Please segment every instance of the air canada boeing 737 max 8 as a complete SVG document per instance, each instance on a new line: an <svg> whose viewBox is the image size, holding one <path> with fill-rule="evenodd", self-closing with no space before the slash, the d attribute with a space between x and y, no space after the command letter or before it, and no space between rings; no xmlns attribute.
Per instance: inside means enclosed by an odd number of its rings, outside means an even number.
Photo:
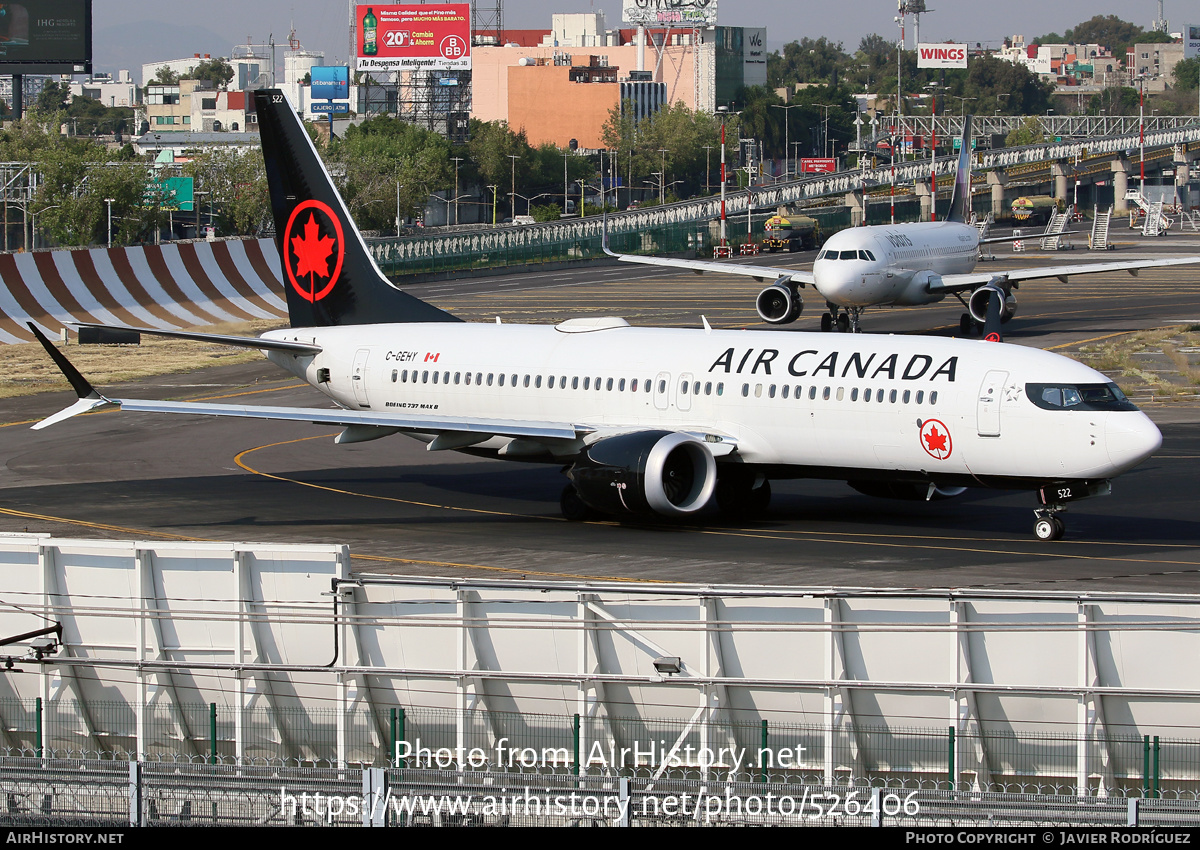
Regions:
<svg viewBox="0 0 1200 850"><path fill-rule="evenodd" d="M698 329L635 328L618 318L573 319L554 326L468 324L395 288L378 272L296 113L278 90L255 93L291 326L251 339L179 331L141 330L261 349L273 362L309 383L335 405L327 410L109 398L98 392L40 332L44 346L74 386L80 401L36 425L38 429L83 412L112 405L127 410L303 421L343 427L336 443L352 443L402 433L424 441L431 452L450 449L504 459L560 464L569 479L561 499L564 515L577 520L594 511L617 515L680 517L697 513L710 502L752 518L766 510L771 478L836 478L869 495L926 499L954 496L967 487L1037 490L1035 533L1052 540L1064 531L1058 514L1070 500L1109 492L1109 479L1143 462L1161 445L1160 432L1105 376L1065 357L1029 348L969 340L900 336L789 334Z"/></svg>
<svg viewBox="0 0 1200 850"><path fill-rule="evenodd" d="M966 309L959 323L963 337L980 325L991 339L998 339L998 331L988 327L988 311L994 311L993 325L1008 321L1018 308L1013 292L1025 281L1122 270L1134 275L1144 268L1200 263L1200 257L1086 263L978 273L974 271L979 255L980 235L978 229L966 223L969 211L971 117L966 117L950 210L945 221L857 227L832 234L816 257L812 271L744 264L613 254L625 262L667 266L777 280L757 295L756 306L760 318L773 325L794 322L804 309L800 289L811 284L829 308L822 316L822 330L859 330L860 315L871 306L913 306L941 302L949 293L959 299Z"/></svg>

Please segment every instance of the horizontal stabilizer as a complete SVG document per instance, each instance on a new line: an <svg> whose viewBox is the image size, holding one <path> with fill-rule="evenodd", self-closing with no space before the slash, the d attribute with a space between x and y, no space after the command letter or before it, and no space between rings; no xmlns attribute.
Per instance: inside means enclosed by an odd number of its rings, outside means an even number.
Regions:
<svg viewBox="0 0 1200 850"><path fill-rule="evenodd" d="M314 344L289 341L175 330L146 328L118 325L110 325L86 323L71 323L74 327L137 332L137 333L197 341L261 350L268 350L303 355L313 355L321 352L321 347Z"/></svg>

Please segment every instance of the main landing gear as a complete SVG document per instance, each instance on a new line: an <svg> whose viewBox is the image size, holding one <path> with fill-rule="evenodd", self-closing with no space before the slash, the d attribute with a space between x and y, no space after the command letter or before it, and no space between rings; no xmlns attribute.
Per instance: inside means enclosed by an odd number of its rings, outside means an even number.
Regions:
<svg viewBox="0 0 1200 850"><path fill-rule="evenodd" d="M960 336L966 337L975 335L981 327L973 318L968 311L960 315L960 322L959 326Z"/></svg>
<svg viewBox="0 0 1200 850"><path fill-rule="evenodd" d="M844 333L848 332L861 333L860 318L864 308L858 307L840 308L835 305L827 303L828 311L821 316L821 330L826 333L833 330L835 325L838 332Z"/></svg>

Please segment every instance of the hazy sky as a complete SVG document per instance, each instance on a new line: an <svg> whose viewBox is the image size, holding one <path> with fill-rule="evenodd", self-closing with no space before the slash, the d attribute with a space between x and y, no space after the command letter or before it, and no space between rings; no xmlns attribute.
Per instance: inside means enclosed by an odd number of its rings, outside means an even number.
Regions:
<svg viewBox="0 0 1200 850"><path fill-rule="evenodd" d="M202 52L222 53L251 36L255 42L265 42L272 33L277 44L284 45L292 22L304 47L326 51L327 61L345 62L350 4L341 0L206 0L200 3L169 0L152 5L141 0L94 0L95 66L103 71L120 65L140 74L140 64ZM1052 31L1061 31L1096 14L1113 14L1148 28L1157 14L1157 0L1056 0L1008 0L1002 3L973 0L926 0L932 11L922 16L922 41L997 42L1017 32L1031 37ZM824 35L853 51L862 36L876 32L893 41L898 35L895 0L854 0L842 4L824 0L719 0L719 24L768 27L768 46L773 50L790 41ZM556 12L604 11L610 29L620 25L621 0L504 0L504 23L511 28L550 28L550 15ZM1195 2L1166 1L1165 11L1173 31L1179 31L1188 15L1200 23L1200 9Z"/></svg>

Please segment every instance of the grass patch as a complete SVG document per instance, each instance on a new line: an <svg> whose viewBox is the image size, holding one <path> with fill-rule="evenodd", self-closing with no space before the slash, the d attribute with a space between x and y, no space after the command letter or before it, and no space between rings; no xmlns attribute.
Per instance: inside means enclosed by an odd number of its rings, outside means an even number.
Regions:
<svg viewBox="0 0 1200 850"><path fill-rule="evenodd" d="M1110 375L1127 395L1143 397L1149 395L1158 400L1195 396L1200 385L1200 324L1152 329L1122 336L1102 343L1087 345L1068 355L1092 368Z"/></svg>
<svg viewBox="0 0 1200 850"><path fill-rule="evenodd" d="M260 351L193 341L172 339L145 335L140 345L78 345L73 342L63 349L73 364L98 388L155 375L187 372L215 365L231 365L261 360ZM39 344L33 343L0 346L0 398L28 395L47 391L70 390L70 385ZM203 332L251 336L283 325L279 320L259 320L250 322L204 327Z"/></svg>

